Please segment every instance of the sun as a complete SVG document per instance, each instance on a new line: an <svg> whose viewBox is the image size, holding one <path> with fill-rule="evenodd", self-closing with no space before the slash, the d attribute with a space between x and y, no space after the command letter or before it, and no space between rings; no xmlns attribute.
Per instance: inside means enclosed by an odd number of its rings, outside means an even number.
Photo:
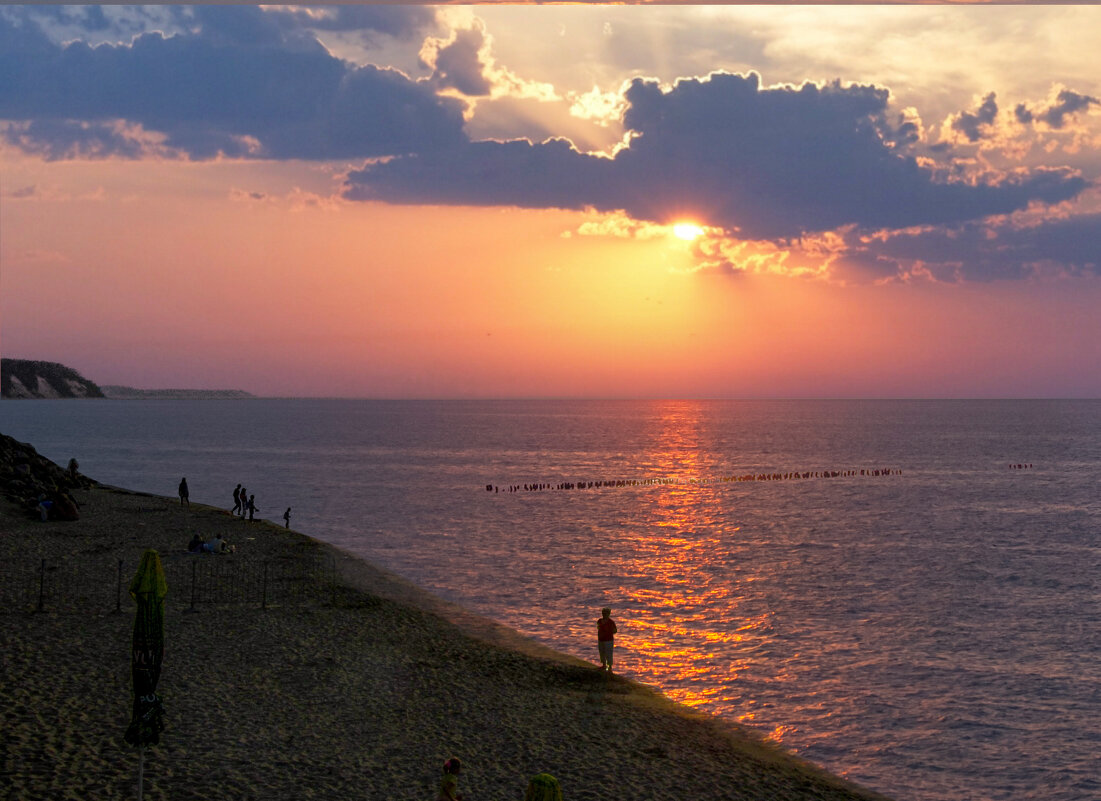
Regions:
<svg viewBox="0 0 1101 801"><path fill-rule="evenodd" d="M673 226L673 234L678 238L687 241L693 241L704 233L704 229L696 224L687 222L678 223Z"/></svg>

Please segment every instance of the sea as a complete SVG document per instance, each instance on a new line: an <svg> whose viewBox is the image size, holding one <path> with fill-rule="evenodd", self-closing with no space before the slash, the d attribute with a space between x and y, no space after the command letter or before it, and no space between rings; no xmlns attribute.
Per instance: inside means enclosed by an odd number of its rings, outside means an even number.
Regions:
<svg viewBox="0 0 1101 801"><path fill-rule="evenodd" d="M596 662L595 622L606 605L619 626L614 669L683 703L749 727L813 763L901 801L1097 801L1101 796L1101 400L924 401L652 401L606 400L410 401L255 399L251 400L15 401L0 402L0 429L63 465L75 456L84 473L102 482L172 496L186 476L193 501L229 507L234 486L243 482L265 518L281 523L288 506L293 527L394 571L430 591L575 656Z"/></svg>

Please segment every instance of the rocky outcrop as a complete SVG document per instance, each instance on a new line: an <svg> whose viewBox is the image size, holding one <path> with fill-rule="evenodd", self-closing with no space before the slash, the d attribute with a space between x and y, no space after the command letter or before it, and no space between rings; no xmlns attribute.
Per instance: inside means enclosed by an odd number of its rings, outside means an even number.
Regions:
<svg viewBox="0 0 1101 801"><path fill-rule="evenodd" d="M0 434L0 493L30 515L39 515L38 505L41 499L51 501L49 514L60 519L74 519L69 516L76 512L75 504L69 494L71 490L90 487L97 483L79 473L79 467L73 459L69 468L63 468L43 456L39 455L31 445L19 442L12 437Z"/></svg>
<svg viewBox="0 0 1101 801"><path fill-rule="evenodd" d="M10 399L77 398L101 398L105 395L98 386L73 369L61 364L53 362L5 358L0 360L0 397Z"/></svg>

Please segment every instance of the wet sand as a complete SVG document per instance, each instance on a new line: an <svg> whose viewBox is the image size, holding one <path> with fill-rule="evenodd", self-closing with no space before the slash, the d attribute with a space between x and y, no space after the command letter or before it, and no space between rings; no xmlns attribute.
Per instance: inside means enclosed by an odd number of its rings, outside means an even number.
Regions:
<svg viewBox="0 0 1101 801"><path fill-rule="evenodd" d="M137 751L122 741L130 710L130 641L133 613L128 596L116 612L116 560L123 560L127 583L146 547L159 550L174 576L186 576L187 560L216 560L220 566L266 559L321 561L337 569L316 577L305 602L236 603L192 603L186 580L171 580L166 605L166 651L159 689L167 710L162 743L146 750L146 799L371 799L432 801L444 759L458 755L464 764L459 787L467 801L522 800L528 777L543 771L558 777L566 801L700 799L884 799L815 768L731 724L693 712L634 682L603 674L595 665L550 650L521 635L427 594L408 582L301 534L266 523L246 523L221 510L195 504L185 513L177 501L98 486L73 492L82 509L80 521L41 523L0 497L0 563L36 567L44 557L63 567L66 594L40 612L9 590L0 621L0 786L9 800L135 798ZM191 531L210 537L217 532L240 547L236 555L199 557L183 553Z"/></svg>

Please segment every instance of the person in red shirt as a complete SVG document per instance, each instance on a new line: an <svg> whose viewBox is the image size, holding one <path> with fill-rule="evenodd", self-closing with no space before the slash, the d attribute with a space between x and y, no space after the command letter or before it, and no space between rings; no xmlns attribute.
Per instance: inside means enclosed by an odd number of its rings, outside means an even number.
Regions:
<svg viewBox="0 0 1101 801"><path fill-rule="evenodd" d="M614 640L614 636L617 631L616 623L610 618L611 608L603 608L601 611L602 617L597 621L598 647L602 668L608 672L612 670Z"/></svg>

